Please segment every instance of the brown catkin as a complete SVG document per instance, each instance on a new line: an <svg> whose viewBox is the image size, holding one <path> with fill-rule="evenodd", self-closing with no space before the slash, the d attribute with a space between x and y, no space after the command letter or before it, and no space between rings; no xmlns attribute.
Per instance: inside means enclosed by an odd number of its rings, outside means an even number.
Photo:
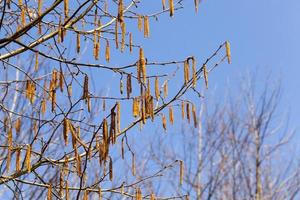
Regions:
<svg viewBox="0 0 300 200"><path fill-rule="evenodd" d="M51 109L52 107L52 112L54 112L56 107L56 91L54 88L51 93L51 98L52 102L51 107L52 105Z"/></svg>
<svg viewBox="0 0 300 200"><path fill-rule="evenodd" d="M61 19L61 15L59 18L58 28L57 41L58 45L59 43L63 42L63 38L61 37L62 35L62 28Z"/></svg>
<svg viewBox="0 0 300 200"><path fill-rule="evenodd" d="M76 36L77 46L77 53L80 53L80 46L81 48L80 41L80 34L78 31L76 35L77 37Z"/></svg>
<svg viewBox="0 0 300 200"><path fill-rule="evenodd" d="M19 147L16 151L16 171L19 172L21 168L20 166L21 156L21 150Z"/></svg>
<svg viewBox="0 0 300 200"><path fill-rule="evenodd" d="M185 117L185 112L184 101L182 101L181 104L181 111L182 119L186 118Z"/></svg>
<svg viewBox="0 0 300 200"><path fill-rule="evenodd" d="M162 0L162 9L165 10L166 8L166 1L164 0Z"/></svg>
<svg viewBox="0 0 300 200"><path fill-rule="evenodd" d="M168 81L166 81L163 88L164 93L164 97L165 99L168 95Z"/></svg>
<svg viewBox="0 0 300 200"><path fill-rule="evenodd" d="M189 124L190 122L190 105L188 102L186 105L186 114L188 122Z"/></svg>
<svg viewBox="0 0 300 200"><path fill-rule="evenodd" d="M7 142L8 146L8 150L6 164L6 171L8 172L10 169L11 155L13 147L12 140L13 142L12 133L12 129L11 126L8 130L7 137L8 141Z"/></svg>
<svg viewBox="0 0 300 200"><path fill-rule="evenodd" d="M138 16L138 30L141 31L142 31L142 24L143 16L139 15Z"/></svg>
<svg viewBox="0 0 300 200"><path fill-rule="evenodd" d="M228 64L231 64L231 54L230 45L229 41L227 41L225 42L226 54L228 62Z"/></svg>
<svg viewBox="0 0 300 200"><path fill-rule="evenodd" d="M121 52L124 52L125 48L125 39L126 29L126 25L124 21L121 25L121 29L122 33L121 32L122 37L121 42Z"/></svg>
<svg viewBox="0 0 300 200"><path fill-rule="evenodd" d="M67 88L69 98L71 98L72 94L72 85L68 85Z"/></svg>
<svg viewBox="0 0 300 200"><path fill-rule="evenodd" d="M142 200L142 193L140 188L137 188L136 191L136 200Z"/></svg>
<svg viewBox="0 0 300 200"><path fill-rule="evenodd" d="M203 68L203 74L205 82L206 89L208 89L208 74L207 69L205 63L202 68Z"/></svg>
<svg viewBox="0 0 300 200"><path fill-rule="evenodd" d="M159 90L159 82L158 77L155 77L155 96L158 101L160 93Z"/></svg>
<svg viewBox="0 0 300 200"><path fill-rule="evenodd" d="M41 102L41 111L44 117L45 114L47 105L46 104L46 100L44 97Z"/></svg>
<svg viewBox="0 0 300 200"><path fill-rule="evenodd" d="M113 178L113 162L111 157L109 157L109 178L111 182Z"/></svg>
<svg viewBox="0 0 300 200"><path fill-rule="evenodd" d="M197 13L198 12L199 0L194 0L195 12Z"/></svg>
<svg viewBox="0 0 300 200"><path fill-rule="evenodd" d="M65 188L65 199L68 200L69 200L69 189L68 182L66 179Z"/></svg>
<svg viewBox="0 0 300 200"><path fill-rule="evenodd" d="M129 45L130 53L132 53L133 44L132 37L132 33L129 33Z"/></svg>
<svg viewBox="0 0 300 200"><path fill-rule="evenodd" d="M52 184L48 185L48 191L47 196L47 200L52 200L52 185L50 185Z"/></svg>
<svg viewBox="0 0 300 200"><path fill-rule="evenodd" d="M20 133L21 127L21 118L18 118L15 123L15 129L17 134Z"/></svg>
<svg viewBox="0 0 300 200"><path fill-rule="evenodd" d="M59 78L59 86L62 93L63 91L63 86L64 80L64 76L63 72L62 67L60 67Z"/></svg>
<svg viewBox="0 0 300 200"><path fill-rule="evenodd" d="M125 22L124 21L123 12L124 7L123 4L123 0L119 0L118 7L118 20L117 21L121 23Z"/></svg>
<svg viewBox="0 0 300 200"><path fill-rule="evenodd" d="M135 155L136 154L132 153L132 166L131 170L132 168L131 172L132 170L132 175L135 176L136 175L136 171L135 160Z"/></svg>
<svg viewBox="0 0 300 200"><path fill-rule="evenodd" d="M139 55L139 65L141 70L140 71L142 74L143 79L143 83L146 83L146 60L145 60L143 48L140 48Z"/></svg>
<svg viewBox="0 0 300 200"><path fill-rule="evenodd" d="M115 34L114 32L115 36L115 44L117 50L119 47L118 34L118 26L119 22L117 21L115 21Z"/></svg>
<svg viewBox="0 0 300 200"><path fill-rule="evenodd" d="M108 125L107 120L108 119L104 118L102 123L103 125L103 139L104 143L107 143L108 141Z"/></svg>
<svg viewBox="0 0 300 200"><path fill-rule="evenodd" d="M120 106L121 108L120 103L118 100L117 105L117 133L120 133L121 131L121 109Z"/></svg>
<svg viewBox="0 0 300 200"><path fill-rule="evenodd" d="M195 106L196 105L192 104L192 111L193 117L194 127L197 128L197 118Z"/></svg>
<svg viewBox="0 0 300 200"><path fill-rule="evenodd" d="M197 72L196 69L196 61L194 57L192 57L192 85L194 89L196 86L197 79L196 72Z"/></svg>
<svg viewBox="0 0 300 200"><path fill-rule="evenodd" d="M64 15L65 19L66 22L66 19L68 19L68 13L69 7L68 9L69 5L69 0L64 0L64 13L65 17Z"/></svg>
<svg viewBox="0 0 300 200"><path fill-rule="evenodd" d="M149 17L148 16L144 16L144 36L145 38L149 37L150 32L149 23Z"/></svg>
<svg viewBox="0 0 300 200"><path fill-rule="evenodd" d="M185 60L184 63L184 79L185 85L188 83L189 79L189 64L188 60Z"/></svg>
<svg viewBox="0 0 300 200"><path fill-rule="evenodd" d="M167 127L166 126L166 118L164 114L162 114L162 124L165 131L166 131Z"/></svg>
<svg viewBox="0 0 300 200"><path fill-rule="evenodd" d="M87 100L89 95L89 80L88 75L85 75L84 79L83 92L83 99Z"/></svg>
<svg viewBox="0 0 300 200"><path fill-rule="evenodd" d="M68 143L68 133L70 129L70 127L69 122L67 118L64 118L63 123L63 136L65 143L66 146Z"/></svg>
<svg viewBox="0 0 300 200"><path fill-rule="evenodd" d="M173 126L174 121L173 108L171 105L169 108L169 118L170 124L172 124Z"/></svg>
<svg viewBox="0 0 300 200"><path fill-rule="evenodd" d="M21 24L23 28L26 24L26 16L25 13L26 15L26 10L24 5L21 5Z"/></svg>
<svg viewBox="0 0 300 200"><path fill-rule="evenodd" d="M135 97L133 100L133 116L135 117L139 116L139 115L140 105L139 107L140 103L138 97Z"/></svg>
<svg viewBox="0 0 300 200"><path fill-rule="evenodd" d="M110 41L106 40L106 46L105 57L107 62L110 62L110 47L109 42Z"/></svg>
<svg viewBox="0 0 300 200"><path fill-rule="evenodd" d="M172 17L174 14L174 4L173 0L169 0L169 4L170 16Z"/></svg>
<svg viewBox="0 0 300 200"><path fill-rule="evenodd" d="M27 146L25 159L25 163L27 170L28 173L32 172L31 171L31 146L29 143Z"/></svg>
<svg viewBox="0 0 300 200"><path fill-rule="evenodd" d="M35 53L35 65L34 69L36 72L39 68L39 64L38 59L39 52L37 50Z"/></svg>
<svg viewBox="0 0 300 200"><path fill-rule="evenodd" d="M132 93L132 85L131 78L131 74L128 74L127 77L126 84L127 98L130 98L130 94Z"/></svg>
<svg viewBox="0 0 300 200"><path fill-rule="evenodd" d="M179 179L180 177L179 182L181 186L183 182L184 166L183 161L182 160L178 161L180 162L180 175Z"/></svg>
<svg viewBox="0 0 300 200"><path fill-rule="evenodd" d="M99 200L102 200L102 191L100 187L99 188L98 192L99 198Z"/></svg>
<svg viewBox="0 0 300 200"><path fill-rule="evenodd" d="M121 156L124 161L124 136L121 141Z"/></svg>
<svg viewBox="0 0 300 200"><path fill-rule="evenodd" d="M85 188L84 193L83 200L88 200L88 190L86 189Z"/></svg>

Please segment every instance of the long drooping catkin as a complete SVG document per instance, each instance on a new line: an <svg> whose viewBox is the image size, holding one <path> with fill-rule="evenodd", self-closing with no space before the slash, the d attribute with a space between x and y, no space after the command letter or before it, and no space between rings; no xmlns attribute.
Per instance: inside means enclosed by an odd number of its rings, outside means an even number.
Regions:
<svg viewBox="0 0 300 200"><path fill-rule="evenodd" d="M67 18L68 20L68 15L69 7L68 9L69 5L69 1L68 0L64 0L64 8L65 22Z"/></svg>
<svg viewBox="0 0 300 200"><path fill-rule="evenodd" d="M11 155L13 147L12 140L13 140L12 135L12 129L11 126L8 130L7 137L8 150L7 154L6 167L6 168L7 173L10 169Z"/></svg>
<svg viewBox="0 0 300 200"><path fill-rule="evenodd" d="M155 77L155 96L158 101L160 93L159 90L159 82L158 77Z"/></svg>
<svg viewBox="0 0 300 200"><path fill-rule="evenodd" d="M61 66L60 68L59 77L59 86L62 93L63 91L64 77L63 71Z"/></svg>
<svg viewBox="0 0 300 200"><path fill-rule="evenodd" d="M145 60L143 48L140 48L139 54L139 58L140 66L141 70L140 70L142 74L143 79L143 83L146 83L146 60Z"/></svg>
<svg viewBox="0 0 300 200"><path fill-rule="evenodd" d="M50 185L52 184L48 185L48 191L47 196L47 200L52 200L52 185Z"/></svg>
<svg viewBox="0 0 300 200"><path fill-rule="evenodd" d="M228 59L228 64L231 64L231 54L230 45L229 41L226 41L225 44L226 49L227 61Z"/></svg>
<svg viewBox="0 0 300 200"><path fill-rule="evenodd" d="M65 186L65 196L66 200L69 200L69 189L68 182L66 179Z"/></svg>
<svg viewBox="0 0 300 200"><path fill-rule="evenodd" d="M139 15L138 16L138 30L141 31L142 31L142 24L143 16Z"/></svg>
<svg viewBox="0 0 300 200"><path fill-rule="evenodd" d="M21 150L19 147L16 151L16 171L19 172L21 168L20 166L21 156Z"/></svg>
<svg viewBox="0 0 300 200"><path fill-rule="evenodd" d="M149 17L148 16L144 16L144 35L145 39L147 36L148 38L150 33L149 22Z"/></svg>
<svg viewBox="0 0 300 200"><path fill-rule="evenodd" d="M185 112L184 101L182 101L181 104L181 111L182 119L186 118L185 117Z"/></svg>
<svg viewBox="0 0 300 200"><path fill-rule="evenodd" d="M164 92L164 97L165 99L168 95L168 82L167 80L164 84L163 90Z"/></svg>
<svg viewBox="0 0 300 200"><path fill-rule="evenodd" d="M85 75L84 79L83 90L83 99L87 100L87 99L89 95L89 80L88 75Z"/></svg>
<svg viewBox="0 0 300 200"><path fill-rule="evenodd" d="M99 196L99 200L102 200L102 190L99 186L98 194Z"/></svg>
<svg viewBox="0 0 300 200"><path fill-rule="evenodd" d="M68 143L68 133L70 129L69 124L69 122L67 118L64 118L63 123L63 136L65 143L66 146Z"/></svg>
<svg viewBox="0 0 300 200"><path fill-rule="evenodd" d="M129 33L129 45L130 53L132 53L132 48L133 50L132 46L133 48L132 34L133 33Z"/></svg>
<svg viewBox="0 0 300 200"><path fill-rule="evenodd" d="M110 41L106 40L106 46L105 57L107 62L111 61L110 60L110 47L109 42Z"/></svg>
<svg viewBox="0 0 300 200"><path fill-rule="evenodd" d="M123 0L119 0L118 9L118 18L117 16L118 20L117 21L121 23L125 22L124 21L123 12L124 7L123 4Z"/></svg>
<svg viewBox="0 0 300 200"><path fill-rule="evenodd" d="M54 112L56 107L56 91L54 88L51 92L51 100L52 100L51 104L52 112Z"/></svg>
<svg viewBox="0 0 300 200"><path fill-rule="evenodd" d="M20 133L21 127L21 118L18 118L15 123L15 129L17 134Z"/></svg>
<svg viewBox="0 0 300 200"><path fill-rule="evenodd" d="M166 118L164 114L162 114L162 125L164 130L166 131L167 130L166 123Z"/></svg>
<svg viewBox="0 0 300 200"><path fill-rule="evenodd" d="M189 64L188 59L184 61L184 81L185 85L188 83L189 79Z"/></svg>
<svg viewBox="0 0 300 200"><path fill-rule="evenodd" d="M166 8L166 1L164 0L162 0L162 9L165 10Z"/></svg>
<svg viewBox="0 0 300 200"><path fill-rule="evenodd" d="M179 182L181 186L183 182L183 176L184 170L183 161L182 160L178 161L180 162L180 173Z"/></svg>
<svg viewBox="0 0 300 200"><path fill-rule="evenodd" d="M119 41L118 36L118 26L119 22L117 20L115 23L115 34L114 32L115 36L115 45L117 50L119 47L119 43L118 39Z"/></svg>
<svg viewBox="0 0 300 200"><path fill-rule="evenodd" d="M81 48L80 39L80 34L78 31L76 35L77 49L77 53L80 53L80 46Z"/></svg>
<svg viewBox="0 0 300 200"><path fill-rule="evenodd" d="M128 74L127 77L126 84L127 98L130 98L130 94L132 93L132 87L131 78L131 74Z"/></svg>
<svg viewBox="0 0 300 200"><path fill-rule="evenodd" d="M39 53L37 50L35 53L35 65L34 69L36 72L39 68L39 63L38 60L39 62L38 57Z"/></svg>
<svg viewBox="0 0 300 200"><path fill-rule="evenodd" d="M137 97L136 96L133 100L133 116L135 117L139 116L140 104L139 98Z"/></svg>
<svg viewBox="0 0 300 200"><path fill-rule="evenodd" d="M113 162L111 157L109 157L109 178L111 182L113 178Z"/></svg>
<svg viewBox="0 0 300 200"><path fill-rule="evenodd" d="M194 89L196 86L197 79L196 74L197 70L196 72L196 61L194 57L192 57L192 85Z"/></svg>
<svg viewBox="0 0 300 200"><path fill-rule="evenodd" d="M125 39L126 29L126 25L124 21L121 25L121 29L122 33L121 36L122 34L121 45L121 51L122 53L125 49Z"/></svg>
<svg viewBox="0 0 300 200"><path fill-rule="evenodd" d="M137 188L136 191L136 200L142 200L142 193L140 188Z"/></svg>
<svg viewBox="0 0 300 200"><path fill-rule="evenodd" d="M203 68L203 74L205 82L206 88L207 90L208 88L208 74L207 69L205 63L202 68Z"/></svg>
<svg viewBox="0 0 300 200"><path fill-rule="evenodd" d="M197 128L197 118L195 106L196 105L192 104L192 110L194 125L194 127Z"/></svg>
<svg viewBox="0 0 300 200"><path fill-rule="evenodd" d="M169 0L169 4L170 16L172 17L174 14L174 4L173 0Z"/></svg>
<svg viewBox="0 0 300 200"><path fill-rule="evenodd" d="M190 123L190 105L188 102L186 105L186 112L188 123Z"/></svg>
<svg viewBox="0 0 300 200"><path fill-rule="evenodd" d="M103 138L104 143L107 143L108 141L108 125L107 120L108 119L104 118L102 123L103 125L103 136L102 134Z"/></svg>
<svg viewBox="0 0 300 200"><path fill-rule="evenodd" d="M120 133L121 131L121 108L119 100L117 103L117 133Z"/></svg>
<svg viewBox="0 0 300 200"><path fill-rule="evenodd" d="M27 172L30 173L31 171L31 145L29 144L28 143L27 147L25 159L25 165L27 169Z"/></svg>
<svg viewBox="0 0 300 200"><path fill-rule="evenodd" d="M169 118L170 124L172 124L173 126L174 121L173 108L171 105L169 108Z"/></svg>
<svg viewBox="0 0 300 200"><path fill-rule="evenodd" d="M132 168L131 172L132 170L132 175L135 176L136 174L136 170L135 159L135 155L133 152L132 157L132 165L131 168L132 166L131 170Z"/></svg>

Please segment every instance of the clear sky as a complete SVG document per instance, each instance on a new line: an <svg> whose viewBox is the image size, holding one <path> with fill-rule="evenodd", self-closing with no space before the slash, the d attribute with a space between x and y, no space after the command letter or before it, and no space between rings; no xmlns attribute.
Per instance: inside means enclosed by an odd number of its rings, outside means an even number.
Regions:
<svg viewBox="0 0 300 200"><path fill-rule="evenodd" d="M215 88L215 93L224 94L224 87L228 81L231 83L239 79L248 72L258 76L258 84L265 84L264 80L270 73L275 82L281 78L283 91L280 109L285 112L290 112L290 128L298 128L300 108L299 104L300 100L300 96L297 90L300 85L299 72L300 52L299 54L300 40L300 0L256 0L250 1L238 0L216 1L212 0L202 1L199 7L198 15L194 13L193 1L186 1L184 5L185 9L176 11L173 19L166 17L160 17L158 23L152 22L151 27L151 37L145 40L145 49L153 58L170 59L185 57L191 55L195 55L200 63L204 61L223 41L228 40L231 42L232 52L232 65L224 64L210 75L210 88ZM146 6L154 7L154 3L150 3Z"/></svg>

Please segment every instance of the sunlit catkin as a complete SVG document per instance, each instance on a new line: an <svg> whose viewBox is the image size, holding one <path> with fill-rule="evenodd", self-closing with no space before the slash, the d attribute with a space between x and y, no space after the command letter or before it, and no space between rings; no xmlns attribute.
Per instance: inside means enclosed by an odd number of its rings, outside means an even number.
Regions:
<svg viewBox="0 0 300 200"><path fill-rule="evenodd" d="M117 103L117 133L120 133L121 131L121 108L119 100Z"/></svg>
<svg viewBox="0 0 300 200"><path fill-rule="evenodd" d="M118 30L118 26L119 22L117 21L115 21L115 34L114 32L115 36L115 45L117 50L119 48L119 44L118 33L119 35Z"/></svg>
<svg viewBox="0 0 300 200"><path fill-rule="evenodd" d="M166 1L164 0L162 0L162 9L165 10L166 8Z"/></svg>
<svg viewBox="0 0 300 200"><path fill-rule="evenodd" d="M38 51L36 51L35 54L35 65L34 70L37 71L38 71L39 65L38 55L39 55Z"/></svg>
<svg viewBox="0 0 300 200"><path fill-rule="evenodd" d="M31 171L31 146L29 143L27 146L25 160L25 165L28 173L32 172Z"/></svg>
<svg viewBox="0 0 300 200"><path fill-rule="evenodd" d="M21 168L20 168L21 154L21 150L19 147L16 151L16 171L19 172Z"/></svg>
<svg viewBox="0 0 300 200"><path fill-rule="evenodd" d="M164 97L165 99L168 95L168 82L167 80L164 84L163 89L164 93Z"/></svg>
<svg viewBox="0 0 300 200"><path fill-rule="evenodd" d="M121 29L122 33L121 32L122 37L121 42L121 52L124 52L125 48L125 39L126 29L126 25L124 21L121 25Z"/></svg>
<svg viewBox="0 0 300 200"><path fill-rule="evenodd" d="M88 190L86 189L85 188L84 193L83 200L88 200Z"/></svg>
<svg viewBox="0 0 300 200"><path fill-rule="evenodd" d="M69 7L68 9L69 5L69 0L64 0L64 8L65 22L67 18L68 20L68 15Z"/></svg>
<svg viewBox="0 0 300 200"><path fill-rule="evenodd" d="M21 118L18 118L15 123L15 129L17 134L20 133L21 127Z"/></svg>
<svg viewBox="0 0 300 200"><path fill-rule="evenodd" d="M66 179L65 188L65 199L68 200L69 200L69 189L68 182Z"/></svg>
<svg viewBox="0 0 300 200"><path fill-rule="evenodd" d="M158 101L160 93L159 90L159 82L158 77L155 77L155 96Z"/></svg>
<svg viewBox="0 0 300 200"><path fill-rule="evenodd" d="M170 16L172 17L174 14L174 1L173 0L169 0L169 6Z"/></svg>
<svg viewBox="0 0 300 200"><path fill-rule="evenodd" d="M125 22L124 21L123 12L124 7L123 4L123 0L119 0L118 7L118 15L117 19L119 19L117 21L121 23Z"/></svg>
<svg viewBox="0 0 300 200"><path fill-rule="evenodd" d="M197 118L195 106L196 105L192 104L192 113L193 117L194 127L197 128Z"/></svg>
<svg viewBox="0 0 300 200"><path fill-rule="evenodd" d="M192 85L194 89L196 86L197 79L196 72L197 74L196 67L196 61L194 57L192 57Z"/></svg>
<svg viewBox="0 0 300 200"><path fill-rule="evenodd" d="M179 182L181 186L183 182L184 170L184 165L182 160L179 161L180 165L180 173Z"/></svg>
<svg viewBox="0 0 300 200"><path fill-rule="evenodd" d="M59 77L59 86L62 93L63 91L64 77L63 71L61 66L60 68Z"/></svg>
<svg viewBox="0 0 300 200"><path fill-rule="evenodd" d="M149 17L148 16L144 16L144 36L145 38L149 37L150 32L149 23Z"/></svg>
<svg viewBox="0 0 300 200"><path fill-rule="evenodd" d="M24 5L21 5L21 25L24 27L26 24L26 16L25 13L26 15L26 10Z"/></svg>
<svg viewBox="0 0 300 200"><path fill-rule="evenodd" d="M55 112L56 104L56 91L54 88L51 92L51 101L52 99L51 104L51 108L52 112Z"/></svg>
<svg viewBox="0 0 300 200"><path fill-rule="evenodd" d="M135 117L139 116L139 112L140 108L139 104L140 104L138 97L137 97L133 99L133 116Z"/></svg>
<svg viewBox="0 0 300 200"><path fill-rule="evenodd" d="M134 176L136 175L136 168L135 159L135 155L133 152L132 157L132 164L131 169L133 177Z"/></svg>
<svg viewBox="0 0 300 200"><path fill-rule="evenodd" d="M166 131L167 130L166 119L165 115L163 113L162 115L162 125L164 130Z"/></svg>
<svg viewBox="0 0 300 200"><path fill-rule="evenodd" d="M169 108L169 118L170 124L172 124L173 126L174 121L173 108L171 105Z"/></svg>
<svg viewBox="0 0 300 200"><path fill-rule="evenodd" d="M64 118L63 123L63 136L65 143L66 146L68 143L68 133L70 129L69 124L69 122L67 118Z"/></svg>
<svg viewBox="0 0 300 200"><path fill-rule="evenodd" d="M202 68L203 70L203 74L205 82L206 89L208 89L208 74L207 69L205 63Z"/></svg>
<svg viewBox="0 0 300 200"><path fill-rule="evenodd" d="M99 187L98 191L99 199L100 200L102 200L102 189Z"/></svg>
<svg viewBox="0 0 300 200"><path fill-rule="evenodd" d="M185 60L184 63L184 81L185 85L188 83L189 79L189 64L188 60Z"/></svg>
<svg viewBox="0 0 300 200"><path fill-rule="evenodd" d="M89 80L88 75L85 75L84 79L83 90L83 99L87 100L87 99L89 95Z"/></svg>
<svg viewBox="0 0 300 200"><path fill-rule="evenodd" d="M186 105L186 114L188 122L189 124L190 122L190 105L188 102Z"/></svg>
<svg viewBox="0 0 300 200"><path fill-rule="evenodd" d="M8 172L10 170L11 156L13 147L12 140L13 140L12 137L12 128L10 127L7 134L8 134L7 139L8 139L7 143L8 145L8 149L6 163L6 171Z"/></svg>
<svg viewBox="0 0 300 200"><path fill-rule="evenodd" d="M48 191L47 196L47 200L52 200L52 185L50 185L52 184L48 185Z"/></svg>
<svg viewBox="0 0 300 200"><path fill-rule="evenodd" d="M128 74L127 77L126 84L127 98L130 98L130 94L132 93L132 85L131 78L131 74Z"/></svg>
<svg viewBox="0 0 300 200"><path fill-rule="evenodd" d="M138 30L141 31L142 31L142 24L143 16L139 15L138 16Z"/></svg>
<svg viewBox="0 0 300 200"><path fill-rule="evenodd" d="M106 40L106 46L105 57L107 62L110 62L110 47L109 42L110 41Z"/></svg>
<svg viewBox="0 0 300 200"><path fill-rule="evenodd" d="M143 48L140 48L139 55L140 69L142 70L140 70L142 74L143 82L144 83L146 83L146 60L145 60Z"/></svg>
<svg viewBox="0 0 300 200"><path fill-rule="evenodd" d="M181 114L183 120L185 117L185 110L184 101L182 101L181 104Z"/></svg>
<svg viewBox="0 0 300 200"><path fill-rule="evenodd" d="M194 0L195 12L197 13L198 12L199 0Z"/></svg>
<svg viewBox="0 0 300 200"><path fill-rule="evenodd" d="M229 41L226 41L225 44L226 52L228 63L229 64L231 64L231 54L230 45Z"/></svg>
<svg viewBox="0 0 300 200"><path fill-rule="evenodd" d="M77 47L77 53L80 53L80 49L81 45L80 42L80 34L78 31L76 35Z"/></svg>

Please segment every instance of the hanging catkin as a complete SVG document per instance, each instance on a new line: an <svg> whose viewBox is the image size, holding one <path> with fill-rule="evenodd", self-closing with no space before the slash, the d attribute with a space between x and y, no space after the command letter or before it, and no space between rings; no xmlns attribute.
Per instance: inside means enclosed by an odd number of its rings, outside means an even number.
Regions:
<svg viewBox="0 0 300 200"><path fill-rule="evenodd" d="M77 53L80 53L80 46L81 48L80 43L80 34L78 31L76 35L77 37L76 36L77 46Z"/></svg>
<svg viewBox="0 0 300 200"><path fill-rule="evenodd" d="M68 10L69 5L69 1L68 0L64 0L64 8L65 22L67 18L68 20L68 12L69 8Z"/></svg>
<svg viewBox="0 0 300 200"><path fill-rule="evenodd" d="M136 175L136 171L135 160L135 155L136 154L132 153L132 164L131 168L132 166L131 170L132 168L131 172L132 170L132 175L135 176Z"/></svg>
<svg viewBox="0 0 300 200"><path fill-rule="evenodd" d="M121 156L124 161L124 136L121 141Z"/></svg>
<svg viewBox="0 0 300 200"><path fill-rule="evenodd" d="M165 0L162 0L162 9L165 10L166 8L166 4Z"/></svg>
<svg viewBox="0 0 300 200"><path fill-rule="evenodd" d="M87 100L87 99L89 95L89 82L88 75L85 75L84 79L83 92L83 99Z"/></svg>
<svg viewBox="0 0 300 200"><path fill-rule="evenodd" d="M140 105L139 107L140 103L138 97L135 97L133 100L133 116L135 117L139 116L139 115Z"/></svg>
<svg viewBox="0 0 300 200"><path fill-rule="evenodd" d="M15 123L15 129L17 134L20 133L21 127L21 118L18 118Z"/></svg>
<svg viewBox="0 0 300 200"><path fill-rule="evenodd" d="M12 140L13 140L12 135L12 130L11 126L8 130L8 134L7 132L8 136L7 135L8 142L7 140L8 148L7 156L6 165L6 171L8 172L10 169L11 155L13 147Z"/></svg>
<svg viewBox="0 0 300 200"><path fill-rule="evenodd" d="M186 118L185 117L185 110L184 101L182 101L181 104L181 111L182 119Z"/></svg>
<svg viewBox="0 0 300 200"><path fill-rule="evenodd" d="M174 4L173 0L169 0L169 4L170 16L172 17L174 14Z"/></svg>
<svg viewBox="0 0 300 200"><path fill-rule="evenodd" d="M155 96L158 101L160 93L159 90L159 82L158 77L155 77Z"/></svg>
<svg viewBox="0 0 300 200"><path fill-rule="evenodd" d="M205 82L206 88L207 90L208 88L208 74L205 63L202 68L203 68L203 74Z"/></svg>
<svg viewBox="0 0 300 200"><path fill-rule="evenodd" d="M123 4L123 0L119 0L118 9L118 18L117 16L118 20L117 21L121 23L123 23L124 19L123 14L123 8L124 10L123 6L124 8Z"/></svg>
<svg viewBox="0 0 300 200"><path fill-rule="evenodd" d="M119 46L118 42L119 44L118 39L118 26L119 22L117 20L115 23L115 34L114 32L115 36L115 45L117 50L119 47Z"/></svg>
<svg viewBox="0 0 300 200"><path fill-rule="evenodd" d="M189 64L188 59L184 61L184 81L185 85L188 83L189 79Z"/></svg>
<svg viewBox="0 0 300 200"><path fill-rule="evenodd" d="M63 72L62 67L60 67L59 78L59 86L62 93L63 91L63 86L64 80L64 76Z"/></svg>
<svg viewBox="0 0 300 200"><path fill-rule="evenodd" d="M138 30L141 31L142 31L142 24L143 16L139 15L138 16Z"/></svg>
<svg viewBox="0 0 300 200"><path fill-rule="evenodd" d="M111 157L109 157L109 178L111 182L113 178L113 162Z"/></svg>
<svg viewBox="0 0 300 200"><path fill-rule="evenodd" d="M110 60L110 47L109 42L110 41L106 40L106 46L105 57L107 62L111 61Z"/></svg>
<svg viewBox="0 0 300 200"><path fill-rule="evenodd" d="M21 5L21 24L23 28L26 24L26 16L25 13L26 15L26 10L24 5Z"/></svg>
<svg viewBox="0 0 300 200"><path fill-rule="evenodd" d="M163 88L164 93L164 97L165 99L168 95L168 81L166 81Z"/></svg>
<svg viewBox="0 0 300 200"><path fill-rule="evenodd" d="M196 14L198 11L199 0L194 0L195 10Z"/></svg>
<svg viewBox="0 0 300 200"><path fill-rule="evenodd" d="M27 147L25 159L25 165L27 169L27 172L30 173L31 171L31 145L29 144L28 143Z"/></svg>
<svg viewBox="0 0 300 200"><path fill-rule="evenodd" d="M63 123L63 136L65 143L66 146L68 143L68 133L70 129L69 124L69 122L67 118L64 118Z"/></svg>
<svg viewBox="0 0 300 200"><path fill-rule="evenodd" d="M88 200L88 190L86 189L85 188L84 193L83 200Z"/></svg>
<svg viewBox="0 0 300 200"><path fill-rule="evenodd" d="M50 185L52 184L48 185L48 191L47 196L47 200L52 200L52 185Z"/></svg>
<svg viewBox="0 0 300 200"><path fill-rule="evenodd" d="M120 133L121 131L121 120L120 122L121 118L121 112L120 103L118 100L117 105L117 133Z"/></svg>
<svg viewBox="0 0 300 200"><path fill-rule="evenodd" d="M98 192L99 198L99 200L102 200L102 191L100 187L99 188Z"/></svg>
<svg viewBox="0 0 300 200"><path fill-rule="evenodd" d="M107 143L108 141L108 126L106 118L104 118L102 123L103 125L103 139L104 143Z"/></svg>
<svg viewBox="0 0 300 200"><path fill-rule="evenodd" d="M65 188L65 199L68 200L69 200L69 189L68 182L66 179Z"/></svg>
<svg viewBox="0 0 300 200"><path fill-rule="evenodd" d="M229 41L226 41L225 44L226 49L227 61L228 59L228 64L231 64L231 54L230 45Z"/></svg>
<svg viewBox="0 0 300 200"><path fill-rule="evenodd" d="M169 108L169 120L171 125L173 125L174 121L173 108L171 105Z"/></svg>
<svg viewBox="0 0 300 200"><path fill-rule="evenodd" d="M51 104L52 108L51 106L52 109L52 112L55 112L56 104L56 91L54 88L51 93L51 98L52 102Z"/></svg>
<svg viewBox="0 0 300 200"><path fill-rule="evenodd" d="M166 131L167 127L166 126L166 118L164 114L162 114L162 124L165 131Z"/></svg>
<svg viewBox="0 0 300 200"><path fill-rule="evenodd" d="M21 168L20 168L21 154L21 150L19 147L16 151L16 171L19 172Z"/></svg>
<svg viewBox="0 0 300 200"><path fill-rule="evenodd" d="M183 176L184 170L183 161L182 160L178 161L180 162L180 173L179 182L181 186L183 182Z"/></svg>
<svg viewBox="0 0 300 200"><path fill-rule="evenodd" d="M140 48L139 55L140 60L139 60L140 62L140 66L141 70L140 70L142 74L143 79L143 83L146 83L146 60L145 60L143 48Z"/></svg>
<svg viewBox="0 0 300 200"><path fill-rule="evenodd" d="M129 33L129 45L130 53L132 53L133 42L132 39L132 33Z"/></svg>
<svg viewBox="0 0 300 200"><path fill-rule="evenodd" d="M196 72L196 61L194 57L192 57L192 85L194 89L196 86L197 79L196 74L197 70Z"/></svg>
<svg viewBox="0 0 300 200"><path fill-rule="evenodd" d="M121 52L124 52L125 48L125 39L126 29L126 25L124 21L121 25L121 29L122 33L121 36L122 34L121 45Z"/></svg>
<svg viewBox="0 0 300 200"><path fill-rule="evenodd" d="M148 16L144 16L144 36L145 38L149 37L150 32L149 23L149 17Z"/></svg>
<svg viewBox="0 0 300 200"><path fill-rule="evenodd" d="M186 105L186 112L188 123L190 123L190 105L188 102Z"/></svg>
<svg viewBox="0 0 300 200"><path fill-rule="evenodd" d="M39 53L37 50L35 53L35 65L34 70L37 71L39 67L38 57Z"/></svg>
<svg viewBox="0 0 300 200"><path fill-rule="evenodd" d="M194 127L197 128L197 118L195 106L196 105L192 104L192 110L194 125Z"/></svg>
<svg viewBox="0 0 300 200"><path fill-rule="evenodd" d="M128 74L127 77L126 84L127 98L130 98L130 94L132 93L132 87L131 78L131 74Z"/></svg>

